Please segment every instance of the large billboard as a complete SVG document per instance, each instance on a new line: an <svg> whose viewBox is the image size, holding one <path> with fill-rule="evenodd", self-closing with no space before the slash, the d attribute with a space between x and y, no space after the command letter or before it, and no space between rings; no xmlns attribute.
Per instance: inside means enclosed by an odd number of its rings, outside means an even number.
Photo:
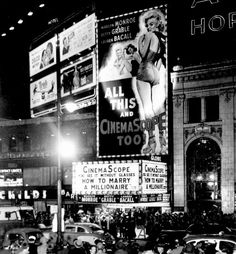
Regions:
<svg viewBox="0 0 236 254"><path fill-rule="evenodd" d="M98 59L99 65L98 84L97 88L98 94L97 121L98 119L97 138L97 151L98 157L153 155L159 155L168 154L167 103L167 84L166 65L167 53L166 49L167 37L167 21L166 6L162 5L157 7L113 17L98 21Z"/></svg>

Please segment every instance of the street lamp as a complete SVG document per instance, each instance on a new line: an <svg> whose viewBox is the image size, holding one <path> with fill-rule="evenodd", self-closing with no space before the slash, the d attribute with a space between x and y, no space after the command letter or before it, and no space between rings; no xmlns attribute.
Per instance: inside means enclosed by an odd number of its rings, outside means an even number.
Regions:
<svg viewBox="0 0 236 254"><path fill-rule="evenodd" d="M57 35L57 45L56 49L57 59L57 99L56 103L57 121L57 174L57 232L58 236L57 241L58 246L62 246L62 199L61 195L62 191L62 168L61 161L62 153L61 149L62 145L64 145L62 142L61 127L62 109L61 91L60 62L60 48L59 35ZM70 113L74 112L77 108L76 104L70 101L70 103L69 101L70 106L68 110L68 105L65 105L65 107Z"/></svg>

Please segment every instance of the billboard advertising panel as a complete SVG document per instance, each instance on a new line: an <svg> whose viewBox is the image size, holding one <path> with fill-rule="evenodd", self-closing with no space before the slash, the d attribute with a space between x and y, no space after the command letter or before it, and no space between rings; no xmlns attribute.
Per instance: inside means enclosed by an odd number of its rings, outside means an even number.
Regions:
<svg viewBox="0 0 236 254"><path fill-rule="evenodd" d="M42 78L30 84L30 108L32 109L43 105L49 102L55 101L57 97L57 85L56 72L53 73Z"/></svg>
<svg viewBox="0 0 236 254"><path fill-rule="evenodd" d="M0 169L0 187L4 187L19 186L23 186L23 174L22 169L18 168L10 168L8 169Z"/></svg>
<svg viewBox="0 0 236 254"><path fill-rule="evenodd" d="M36 48L29 52L29 59L30 77L56 64L56 46L57 38L56 36L42 44Z"/></svg>
<svg viewBox="0 0 236 254"><path fill-rule="evenodd" d="M152 154L157 155L168 154L168 134L166 102L167 98L166 51L167 21L166 6L162 5L157 8L153 8L110 18L98 21L98 60L99 64L98 85L98 105L97 112L98 130L97 151L98 157L121 156L148 155Z"/></svg>
<svg viewBox="0 0 236 254"><path fill-rule="evenodd" d="M62 69L61 70L61 83L62 87L61 96L63 97L67 96L71 93L72 94L77 94L92 88L93 86L94 88L96 83L96 79L95 55L90 56L83 59L78 59L77 61L70 65Z"/></svg>
<svg viewBox="0 0 236 254"><path fill-rule="evenodd" d="M69 28L65 30L59 34L60 54L60 61L62 61L70 57L79 53L84 50L89 48L95 45L95 14L92 14Z"/></svg>

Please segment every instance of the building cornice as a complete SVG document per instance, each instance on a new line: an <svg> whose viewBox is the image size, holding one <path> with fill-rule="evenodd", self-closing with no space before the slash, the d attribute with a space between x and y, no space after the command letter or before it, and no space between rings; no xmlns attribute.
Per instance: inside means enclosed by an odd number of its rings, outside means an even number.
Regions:
<svg viewBox="0 0 236 254"><path fill-rule="evenodd" d="M236 80L236 62L232 61L230 62L225 62L206 65L202 65L186 67L180 67L174 69L177 71L172 72L171 75L171 80L173 84L185 83L192 82L207 80L211 80L210 79L214 80L227 77L231 77L231 80L227 81L229 83L233 82L234 84Z"/></svg>

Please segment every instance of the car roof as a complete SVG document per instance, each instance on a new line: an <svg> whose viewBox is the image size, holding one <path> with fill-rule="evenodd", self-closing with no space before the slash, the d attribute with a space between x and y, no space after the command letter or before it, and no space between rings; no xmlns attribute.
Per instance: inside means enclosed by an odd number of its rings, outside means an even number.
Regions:
<svg viewBox="0 0 236 254"><path fill-rule="evenodd" d="M83 222L77 222L73 223L67 223L64 225L69 226L67 225L72 226L85 226L89 227L94 226L100 228L100 226L99 225L95 223Z"/></svg>
<svg viewBox="0 0 236 254"><path fill-rule="evenodd" d="M224 240L228 240L235 241L236 243L236 235L222 234L224 235L214 234L199 234L195 235L188 235L183 238L185 242L192 241L192 240L207 239L211 239Z"/></svg>
<svg viewBox="0 0 236 254"><path fill-rule="evenodd" d="M15 228L11 229L6 232L7 234L14 233L19 233L26 232L24 233L35 232L41 232L41 230L37 228L34 228L29 227L25 228Z"/></svg>

